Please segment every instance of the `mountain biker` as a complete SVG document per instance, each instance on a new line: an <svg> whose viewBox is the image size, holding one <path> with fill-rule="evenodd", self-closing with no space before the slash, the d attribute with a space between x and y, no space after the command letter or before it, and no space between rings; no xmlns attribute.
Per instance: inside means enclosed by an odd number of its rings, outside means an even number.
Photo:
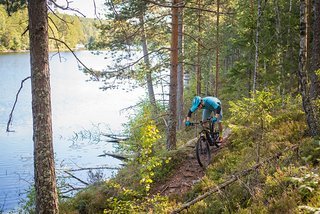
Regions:
<svg viewBox="0 0 320 214"><path fill-rule="evenodd" d="M222 113L221 102L218 98L209 96L210 97L206 97L202 98L199 96L195 96L192 101L192 105L188 113L185 123L186 127L191 125L190 119L192 114L193 113L198 109L203 109L202 120L203 121L204 121L209 118L212 112L214 112L214 116L211 119L212 122L217 122L218 124L220 136L219 139L220 143L222 141L222 137L221 136L223 127L222 126Z"/></svg>

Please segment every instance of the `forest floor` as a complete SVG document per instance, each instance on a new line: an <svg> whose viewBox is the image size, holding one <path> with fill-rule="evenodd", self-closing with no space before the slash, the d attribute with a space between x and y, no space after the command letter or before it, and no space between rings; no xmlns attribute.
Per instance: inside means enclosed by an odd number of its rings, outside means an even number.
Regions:
<svg viewBox="0 0 320 214"><path fill-rule="evenodd" d="M185 147L187 147L187 156L186 160L181 162L180 166L177 166L176 170L174 170L166 180L160 183L156 186L152 188L151 193L155 194L159 193L161 195L170 197L175 195L180 197L192 189L193 185L201 181L205 174L205 170L198 164L195 152L195 145L198 138L194 138L186 143ZM230 130L226 130L224 133L223 140L220 148L210 147L212 156L216 153L227 144L230 133Z"/></svg>

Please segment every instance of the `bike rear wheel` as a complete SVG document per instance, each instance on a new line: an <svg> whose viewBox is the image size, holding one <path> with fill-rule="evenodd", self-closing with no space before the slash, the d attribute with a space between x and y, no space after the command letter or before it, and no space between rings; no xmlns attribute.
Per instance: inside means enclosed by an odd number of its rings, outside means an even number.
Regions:
<svg viewBox="0 0 320 214"><path fill-rule="evenodd" d="M210 147L208 142L204 136L200 136L200 137L197 142L196 147L196 154L197 160L200 166L204 168L205 168L209 165L211 160L211 156Z"/></svg>

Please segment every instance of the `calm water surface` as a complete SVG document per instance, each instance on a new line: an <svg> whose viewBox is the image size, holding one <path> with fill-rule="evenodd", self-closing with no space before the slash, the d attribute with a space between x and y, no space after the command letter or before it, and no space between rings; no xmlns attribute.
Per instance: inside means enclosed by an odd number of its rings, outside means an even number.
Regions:
<svg viewBox="0 0 320 214"><path fill-rule="evenodd" d="M128 120L128 112L120 112L121 109L134 105L144 94L143 89L139 88L128 93L124 90L103 91L99 89L101 82L88 82L89 77L79 71L77 62L71 53L61 53L62 61L57 55L52 57L50 61L51 79L54 144L56 166L58 177L62 174L63 169L77 169L82 167L109 166L119 166L120 161L109 157L97 157L105 151L114 151L114 146L108 142L98 140L95 133L104 132L109 132L119 133L122 129L122 124ZM31 96L31 86L30 79L26 81L20 95L14 114L11 129L16 132L6 133L6 124L22 79L30 75L29 53L21 53L19 54L6 54L0 55L0 178L0 212L15 209L19 204L19 200L23 198L33 179L33 152L32 129ZM105 68L109 61L102 56L96 56L87 51L82 51L75 54L89 67L97 69ZM81 171L74 174L87 182L87 173ZM103 172L105 178L112 176L116 171L108 170ZM82 186L75 182L74 186Z"/></svg>

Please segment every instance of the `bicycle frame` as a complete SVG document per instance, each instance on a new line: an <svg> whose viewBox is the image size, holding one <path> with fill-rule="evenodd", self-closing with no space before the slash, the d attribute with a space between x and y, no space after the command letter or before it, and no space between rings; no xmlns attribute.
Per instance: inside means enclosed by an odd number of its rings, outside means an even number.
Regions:
<svg viewBox="0 0 320 214"><path fill-rule="evenodd" d="M210 146L214 146L219 147L218 143L219 141L219 131L216 131L215 128L215 123L211 122L211 118L209 118L209 119L203 122L198 122L193 124L197 125L201 125L202 129L199 133L200 137L203 136L206 138L209 143ZM209 127L205 126L206 123L209 123Z"/></svg>

